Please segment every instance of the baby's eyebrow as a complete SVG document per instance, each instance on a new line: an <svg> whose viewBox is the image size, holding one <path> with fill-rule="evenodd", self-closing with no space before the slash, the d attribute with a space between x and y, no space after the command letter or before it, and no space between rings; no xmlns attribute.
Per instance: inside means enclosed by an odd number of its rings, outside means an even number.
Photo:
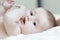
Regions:
<svg viewBox="0 0 60 40"><path fill-rule="evenodd" d="M29 11L32 12L34 14L36 14L36 11L34 10Z"/></svg>

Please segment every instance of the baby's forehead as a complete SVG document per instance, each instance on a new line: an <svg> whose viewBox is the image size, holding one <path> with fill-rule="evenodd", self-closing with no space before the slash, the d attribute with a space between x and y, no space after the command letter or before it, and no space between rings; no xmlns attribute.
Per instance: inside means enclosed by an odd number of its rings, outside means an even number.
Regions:
<svg viewBox="0 0 60 40"><path fill-rule="evenodd" d="M30 9L29 12L32 13L30 12L38 14L44 13L48 13L48 10L47 10L43 8L33 8L35 9Z"/></svg>
<svg viewBox="0 0 60 40"><path fill-rule="evenodd" d="M27 12L28 14L32 13L34 17L35 15L37 19L38 18L39 21L39 18L44 18L45 15L46 17L49 13L47 12L49 11L43 8L36 8L34 9L27 10L26 14Z"/></svg>
<svg viewBox="0 0 60 40"><path fill-rule="evenodd" d="M43 18L47 17L48 13L49 14L47 9L41 8L34 8L36 9L32 9L29 11L33 13L37 16L35 17L39 19L36 20L41 20L38 18Z"/></svg>
<svg viewBox="0 0 60 40"><path fill-rule="evenodd" d="M35 8L37 9L33 9L38 13L39 12L43 12L41 13L47 12L47 10L43 8Z"/></svg>

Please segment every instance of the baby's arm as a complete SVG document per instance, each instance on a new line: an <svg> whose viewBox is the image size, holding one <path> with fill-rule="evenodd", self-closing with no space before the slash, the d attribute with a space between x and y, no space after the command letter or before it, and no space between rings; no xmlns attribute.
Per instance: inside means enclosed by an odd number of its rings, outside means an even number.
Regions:
<svg viewBox="0 0 60 40"><path fill-rule="evenodd" d="M13 6L14 2L14 0L3 0L0 4L0 16L3 16L7 10L11 8Z"/></svg>

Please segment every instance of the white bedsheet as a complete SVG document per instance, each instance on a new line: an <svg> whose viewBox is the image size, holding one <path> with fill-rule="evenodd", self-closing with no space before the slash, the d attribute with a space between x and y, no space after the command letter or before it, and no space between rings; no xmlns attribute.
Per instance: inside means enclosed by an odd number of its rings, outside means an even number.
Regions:
<svg viewBox="0 0 60 40"><path fill-rule="evenodd" d="M60 26L59 26L52 28L48 30L41 33L38 33L26 35L21 34L16 36L12 36L2 39L0 39L1 40L60 40Z"/></svg>

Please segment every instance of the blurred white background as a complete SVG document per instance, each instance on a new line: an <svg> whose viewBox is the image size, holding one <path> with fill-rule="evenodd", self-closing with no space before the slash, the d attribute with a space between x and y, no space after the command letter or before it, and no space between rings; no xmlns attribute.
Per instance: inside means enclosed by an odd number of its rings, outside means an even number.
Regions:
<svg viewBox="0 0 60 40"><path fill-rule="evenodd" d="M56 18L60 18L60 7L59 3L60 5L60 0L42 0L42 7L49 9L55 16Z"/></svg>
<svg viewBox="0 0 60 40"><path fill-rule="evenodd" d="M42 6L49 9L50 10L55 14L60 14L60 7L59 3L60 5L60 0L42 0Z"/></svg>
<svg viewBox="0 0 60 40"><path fill-rule="evenodd" d="M60 0L41 0L42 7L49 9L53 14L60 14L60 7L59 3L60 5ZM16 4L21 5L23 5L27 7L28 8L36 8L37 6L37 0L15 0ZM2 0L0 0L0 1L1 1Z"/></svg>

